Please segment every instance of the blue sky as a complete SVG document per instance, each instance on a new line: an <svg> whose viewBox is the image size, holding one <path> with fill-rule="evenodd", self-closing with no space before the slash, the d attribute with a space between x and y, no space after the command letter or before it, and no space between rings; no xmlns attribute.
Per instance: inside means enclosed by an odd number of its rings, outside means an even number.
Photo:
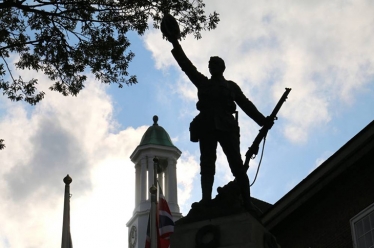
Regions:
<svg viewBox="0 0 374 248"><path fill-rule="evenodd" d="M64 97L47 89L51 82L42 75L31 71L19 71L25 78L34 76L40 78L40 87L46 91L46 98L35 107L11 102L4 97L0 97L0 137L6 140L7 148L0 152L0 220L7 225L0 225L0 247L50 247L60 245L61 235L64 178L68 173L72 177L71 222L73 243L75 247L127 247L126 224L134 208L134 167L129 157L152 122L153 115L159 115L159 124L166 129L175 144L183 153L178 162L178 190L179 204L183 214L187 213L192 202L200 200L198 144L189 142L188 125L195 115L196 90L180 70L171 55L172 45L163 39L159 30L149 30L142 38L130 33L132 44L131 49L136 55L129 69L129 73L138 75L139 84L119 89L115 86L102 86L90 76L85 89L76 97ZM370 1L290 1L286 2L262 1L234 1L212 0L206 2L207 11L216 10L220 15L221 21L217 29L204 33L201 41L189 37L181 42L186 53L200 71L208 75L208 61L210 56L218 55L226 61L225 77L236 82L264 115L268 116L287 86L293 89L280 112L279 118L269 133L262 165L256 182L251 190L254 197L273 204L357 133L373 120L374 93L374 4ZM260 128L240 111L242 156ZM232 177L223 154L219 148L215 188L226 184ZM258 159L250 162L249 176L252 181L258 164Z"/></svg>

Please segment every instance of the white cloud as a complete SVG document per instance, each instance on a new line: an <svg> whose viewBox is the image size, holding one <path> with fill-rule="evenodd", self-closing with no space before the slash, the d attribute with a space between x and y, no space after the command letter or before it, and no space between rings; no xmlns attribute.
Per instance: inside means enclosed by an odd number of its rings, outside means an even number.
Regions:
<svg viewBox="0 0 374 248"><path fill-rule="evenodd" d="M332 154L331 152L327 151L325 152L319 157L315 160L314 165L312 169L309 171L311 172L315 170L317 168L329 158Z"/></svg>
<svg viewBox="0 0 374 248"><path fill-rule="evenodd" d="M195 86L188 81L183 77L179 77L176 83L175 89L176 88L175 92L182 96L182 99L184 99L188 101L191 101L196 102L198 98L197 97L197 91Z"/></svg>
<svg viewBox="0 0 374 248"><path fill-rule="evenodd" d="M162 39L162 34L153 30L154 31L147 32L144 37L146 41L145 45L148 50L152 51L152 55L155 60L156 64L156 68L159 69L166 68L172 65L176 65L176 63L173 58L171 54L172 53L167 52L172 49L171 45L165 40ZM164 42L148 42L152 40L161 40Z"/></svg>
<svg viewBox="0 0 374 248"><path fill-rule="evenodd" d="M196 160L195 156L191 155L188 151L183 151L181 158L178 160L177 169L178 191L178 202L182 213L187 213L189 209L189 205L192 203L187 200L190 200L192 195L194 189L194 184L196 177L200 171L200 167L198 162ZM200 176L196 179L200 182Z"/></svg>
<svg viewBox="0 0 374 248"><path fill-rule="evenodd" d="M62 216L64 184L62 180L68 173L73 179L71 186L71 227L74 246L95 247L124 247L127 243L127 231L126 222L130 219L134 206L134 166L128 157L136 147L145 131L145 126L134 129L130 127L117 133L118 125L112 117L113 107L110 97L105 93L104 87L90 78L79 97L64 97L58 93L47 91L47 97L33 109L23 104L4 101L7 105L0 121L1 138L5 139L7 147L0 154L1 165L0 170L0 215L3 225L0 225L0 246L16 248L41 247L54 247L60 245L62 230ZM40 78L40 87L45 88L50 82L40 75L36 75ZM36 74L28 71L28 75Z"/></svg>

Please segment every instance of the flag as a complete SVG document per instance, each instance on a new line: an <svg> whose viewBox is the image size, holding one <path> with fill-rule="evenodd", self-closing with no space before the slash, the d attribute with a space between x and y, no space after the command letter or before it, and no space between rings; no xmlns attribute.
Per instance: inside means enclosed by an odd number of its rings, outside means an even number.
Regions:
<svg viewBox="0 0 374 248"><path fill-rule="evenodd" d="M157 248L170 248L170 236L174 231L174 223L172 215L167 202L160 187L159 200L157 207L157 211L156 215L157 219L156 223L157 227ZM150 210L147 228L145 246L145 248L151 248L151 235L150 228L151 212Z"/></svg>
<svg viewBox="0 0 374 248"><path fill-rule="evenodd" d="M174 223L172 215L167 202L163 194L161 188L160 190L158 208L158 227L159 247L157 248L169 248L170 246L170 236L174 231Z"/></svg>

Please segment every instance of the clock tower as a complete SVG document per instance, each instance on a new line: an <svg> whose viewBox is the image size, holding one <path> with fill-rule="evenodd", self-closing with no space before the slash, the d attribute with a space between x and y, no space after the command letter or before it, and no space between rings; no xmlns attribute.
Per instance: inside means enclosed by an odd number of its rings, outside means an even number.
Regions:
<svg viewBox="0 0 374 248"><path fill-rule="evenodd" d="M151 203L151 197L148 189L153 185L154 166L153 161L154 156L159 158L159 164L156 172L158 182L167 201L174 220L175 221L182 217L179 209L177 195L177 178L176 169L177 161L181 154L180 150L174 146L167 132L162 127L158 125L158 117L154 115L153 120L154 124L148 128L137 147L130 157L131 161L135 164L135 207L133 211L133 215L127 223L128 231L128 238L129 248L144 248L145 244L147 227Z"/></svg>

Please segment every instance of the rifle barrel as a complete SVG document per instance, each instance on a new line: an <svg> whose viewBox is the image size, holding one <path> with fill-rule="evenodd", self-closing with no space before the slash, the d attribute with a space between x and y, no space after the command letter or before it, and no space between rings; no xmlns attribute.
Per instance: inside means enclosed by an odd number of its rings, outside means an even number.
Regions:
<svg viewBox="0 0 374 248"><path fill-rule="evenodd" d="M245 162L244 165L246 171L248 170L249 166L249 160L255 155L257 155L259 149L259 145L264 138L266 136L269 129L266 126L262 127L258 134L254 140L251 147L249 147L247 152L245 156L246 156ZM291 90L291 88L285 88L285 91L273 110L270 116L273 120L277 120L277 115L284 102L285 102Z"/></svg>

